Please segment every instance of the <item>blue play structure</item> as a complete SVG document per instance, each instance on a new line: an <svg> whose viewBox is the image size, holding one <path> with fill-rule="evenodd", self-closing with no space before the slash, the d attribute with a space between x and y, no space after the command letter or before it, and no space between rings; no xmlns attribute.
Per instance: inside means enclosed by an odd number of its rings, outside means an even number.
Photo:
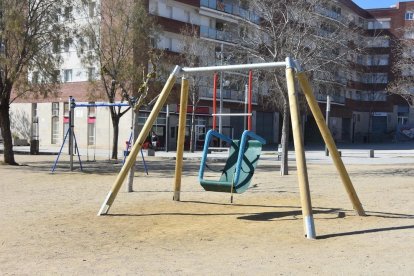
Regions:
<svg viewBox="0 0 414 276"><path fill-rule="evenodd" d="M242 135L241 140L233 140L228 137L213 130L209 130L206 136L199 174L199 181L202 187L207 191L234 193L242 193L248 189L260 156L262 147L266 142L263 138L248 130L245 130ZM207 157L210 143L213 137L220 139L228 143L230 146L229 156L223 169L219 180L204 179L204 172L207 165Z"/></svg>
<svg viewBox="0 0 414 276"><path fill-rule="evenodd" d="M75 108L103 107L129 107L131 106L127 103L76 103L74 98L70 96L69 99L69 104L70 108L69 113L69 127L64 137L63 141L56 159L54 163L52 168L51 173L55 172L58 162L63 150L63 148L68 138L69 144L70 166L71 171L73 171L73 141L74 143L74 147L77 154L80 166L80 170L83 171L82 161L81 160L78 146L74 130L74 112ZM124 163L126 158L129 153L129 148L131 144L132 140L132 133L131 133L128 141L126 150L124 152ZM144 164L144 168L147 175L148 175L148 171L144 156L141 148L141 156Z"/></svg>

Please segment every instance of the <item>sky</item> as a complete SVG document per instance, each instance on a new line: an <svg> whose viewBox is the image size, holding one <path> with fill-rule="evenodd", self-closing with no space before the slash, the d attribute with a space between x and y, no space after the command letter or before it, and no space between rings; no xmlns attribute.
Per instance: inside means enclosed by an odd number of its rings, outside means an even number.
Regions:
<svg viewBox="0 0 414 276"><path fill-rule="evenodd" d="M409 2L406 0L353 0L353 2L354 2L362 8L366 9L375 8L387 8L391 6L391 5L395 5L398 2Z"/></svg>

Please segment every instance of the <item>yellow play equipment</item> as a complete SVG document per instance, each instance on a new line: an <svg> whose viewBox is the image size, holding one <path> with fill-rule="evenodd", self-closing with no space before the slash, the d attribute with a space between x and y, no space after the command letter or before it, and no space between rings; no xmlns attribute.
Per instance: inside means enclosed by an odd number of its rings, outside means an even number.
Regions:
<svg viewBox="0 0 414 276"><path fill-rule="evenodd" d="M298 105L297 93L295 89L295 76L296 76L314 117L336 167L339 173L344 186L356 212L361 216L366 215L345 167L339 154L331 134L325 123L324 118L315 98L306 74L302 70L298 62L288 57L285 61L281 62L230 65L189 68L176 66L169 77L154 106L133 147L104 202L99 210L98 215L103 215L107 214L115 199L129 171L133 165L140 150L168 96L173 87L176 82L178 76L182 76L181 83L181 87L178 138L177 143L176 162L174 182L174 193L173 200L180 201L181 182L187 109L189 84L187 76L191 74L203 72L215 72L249 70L261 70L278 68L282 67L286 68L286 75L291 117L293 135L295 150L302 211L305 229L305 234L308 239L316 239L309 185L301 128L300 115Z"/></svg>

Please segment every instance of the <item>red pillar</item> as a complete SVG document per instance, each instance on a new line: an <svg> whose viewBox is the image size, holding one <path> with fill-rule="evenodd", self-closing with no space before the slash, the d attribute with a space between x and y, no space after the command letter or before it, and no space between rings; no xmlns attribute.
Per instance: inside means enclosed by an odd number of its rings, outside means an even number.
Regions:
<svg viewBox="0 0 414 276"><path fill-rule="evenodd" d="M216 73L214 73L213 91L213 114L217 114L216 100L217 96L217 84L218 74ZM212 127L214 131L216 128L216 117L217 116L213 115L213 125Z"/></svg>

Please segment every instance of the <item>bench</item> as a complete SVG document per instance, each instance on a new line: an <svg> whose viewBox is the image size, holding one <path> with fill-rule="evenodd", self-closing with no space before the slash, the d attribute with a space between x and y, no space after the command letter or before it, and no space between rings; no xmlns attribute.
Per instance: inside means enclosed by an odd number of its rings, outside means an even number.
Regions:
<svg viewBox="0 0 414 276"><path fill-rule="evenodd" d="M229 153L230 148L228 147L209 147L208 150L209 153L216 152L225 152Z"/></svg>

